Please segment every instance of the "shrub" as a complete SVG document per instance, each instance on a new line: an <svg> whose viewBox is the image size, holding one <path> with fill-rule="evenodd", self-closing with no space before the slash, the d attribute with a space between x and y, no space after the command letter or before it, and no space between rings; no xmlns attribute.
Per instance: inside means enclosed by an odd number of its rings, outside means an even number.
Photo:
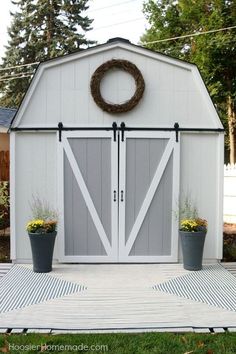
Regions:
<svg viewBox="0 0 236 354"><path fill-rule="evenodd" d="M9 182L5 181L4 182L0 182L0 230L5 229L10 226L10 205L9 186Z"/></svg>

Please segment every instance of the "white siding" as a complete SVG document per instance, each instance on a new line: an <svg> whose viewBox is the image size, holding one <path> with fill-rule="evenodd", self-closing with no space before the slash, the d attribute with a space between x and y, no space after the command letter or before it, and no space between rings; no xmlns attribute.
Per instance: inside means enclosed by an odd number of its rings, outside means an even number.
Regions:
<svg viewBox="0 0 236 354"><path fill-rule="evenodd" d="M60 63L41 70L42 74L28 104L19 126L39 126L43 125L56 126L60 120L65 125L110 125L116 120L118 124L123 120L127 125L156 126L173 126L176 121L183 127L220 127L211 103L206 94L204 86L194 65L178 66L178 61L165 62L165 57L161 56L161 60L120 48L115 48L83 57L76 56L66 63ZM145 80L146 88L142 100L132 111L119 115L114 115L103 112L94 102L90 92L90 78L99 65L113 58L125 59L134 63L141 71ZM108 73L101 86L104 97L112 102L121 102L132 96L134 86L132 77L120 71Z"/></svg>
<svg viewBox="0 0 236 354"><path fill-rule="evenodd" d="M25 229L26 224L31 216L31 212L29 203L32 202L32 196L37 195L50 202L53 206L57 207L57 195L56 191L57 183L56 145L56 134L49 134L17 133L15 145L16 149L16 154L15 159L16 163L15 168L15 191L16 225L15 229L16 249L16 259L31 259L31 254L29 241L27 233Z"/></svg>
<svg viewBox="0 0 236 354"><path fill-rule="evenodd" d="M56 151L57 141L56 134L46 133L47 134L36 133L16 133L16 247L17 259L20 261L31 260L31 254L29 242L27 234L25 230L25 225L29 219L30 215L29 201L32 200L32 195L38 193L43 198L49 200L53 205L57 206L57 162ZM219 180L219 169L217 151L220 143L216 134L181 134L181 153L180 178L181 184L180 191L182 196L187 193L191 194L193 200L195 200L199 208L199 215L208 220L209 226L206 240L204 256L205 259L213 259L220 258L222 250L219 244L221 242L222 228L218 228L222 221L217 219L219 214L218 210L221 208L219 198L220 191ZM57 250L54 255L57 259ZM181 259L181 252L179 256Z"/></svg>
<svg viewBox="0 0 236 354"><path fill-rule="evenodd" d="M223 174L223 160L221 162L218 155L218 147L221 147L221 142L216 134L181 134L180 187L180 193L182 197L188 194L198 207L200 217L208 220L208 231L204 251L204 258L210 259L221 258L222 252L222 244L221 244L223 229L223 213L218 214L222 207L222 198L218 197L222 195L223 186L220 182L221 178L221 170Z"/></svg>

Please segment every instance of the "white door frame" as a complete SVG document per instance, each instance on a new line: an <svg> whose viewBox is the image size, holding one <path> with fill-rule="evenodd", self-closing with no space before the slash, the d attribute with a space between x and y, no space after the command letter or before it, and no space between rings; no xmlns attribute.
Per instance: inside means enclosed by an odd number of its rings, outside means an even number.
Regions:
<svg viewBox="0 0 236 354"><path fill-rule="evenodd" d="M59 262L118 262L118 143L113 141L113 131L62 131L61 140L58 144L58 199L60 219L58 229ZM111 191L110 195L111 199L111 245L108 239L89 192L73 153L68 140L70 138L109 138L111 142ZM69 162L87 207L89 211L95 227L102 243L107 254L102 256L98 255L65 255L65 244L64 205L64 153L65 153ZM116 191L116 201L114 201L114 191Z"/></svg>
<svg viewBox="0 0 236 354"><path fill-rule="evenodd" d="M179 163L180 143L176 141L175 132L142 131L126 131L124 135L124 141L120 141L120 166L119 187L120 191L123 191L123 203L120 196L119 209L119 262L177 262L178 258L178 221L174 214L179 198ZM157 167L157 168L142 205L139 212L126 243L125 242L125 216L126 218L125 206L126 194L125 196L126 186L126 141L130 138L140 138L157 139L164 138L169 139L161 160ZM170 157L173 151L173 176L172 211L172 224L171 247L171 255L165 256L151 256L145 255L143 256L129 255L131 249L134 243L144 219L155 193Z"/></svg>
<svg viewBox="0 0 236 354"><path fill-rule="evenodd" d="M117 262L139 262L143 263L160 262L178 262L178 221L175 217L174 213L179 199L179 165L180 143L176 141L175 132L141 131L125 131L124 137L124 141L121 141L121 134L117 134L117 139L119 139L119 157L120 161L118 161L118 141L113 141L113 131L63 131L61 137L61 142L58 142L58 195L59 215L60 219L58 227L58 258L60 262L108 263ZM111 240L111 245L109 241L85 183L68 141L69 138L104 138L111 138L111 191L110 195L111 199L111 227L112 231ZM127 243L125 243L125 208L126 190L125 186L126 166L126 140L130 138L169 139L161 160L158 166L130 234ZM165 256L133 256L129 254L152 200L172 152L173 152L173 169L172 220L171 255ZM107 255L100 256L90 255L79 256L65 255L64 208L64 153L66 154L71 167L91 216ZM119 164L119 187L118 184L118 162ZM116 200L114 203L114 191L116 191ZM123 190L123 196L120 195Z"/></svg>

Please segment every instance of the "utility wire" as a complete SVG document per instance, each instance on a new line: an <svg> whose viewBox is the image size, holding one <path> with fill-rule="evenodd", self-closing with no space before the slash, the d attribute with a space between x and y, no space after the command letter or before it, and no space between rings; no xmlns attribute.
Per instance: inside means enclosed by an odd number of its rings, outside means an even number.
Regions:
<svg viewBox="0 0 236 354"><path fill-rule="evenodd" d="M95 12L110 8L119 6L129 3L131 3L138 0L128 0L130 1L126 1L119 3L115 3L117 4L109 5L104 7L98 8L93 9L95 10L91 10L89 9L85 11L86 13ZM4 34L8 32L7 29L6 31L0 32L0 34Z"/></svg>
<svg viewBox="0 0 236 354"><path fill-rule="evenodd" d="M41 62L33 62L31 63L25 64L21 64L14 66L4 68L0 68L0 71L5 71L17 68L28 66L36 65L40 63Z"/></svg>
<svg viewBox="0 0 236 354"><path fill-rule="evenodd" d="M91 32L93 31L97 32L95 31L106 28L114 27L118 25L127 23L132 22L136 22L144 19L142 18L144 17L139 17L141 18L137 18L132 20L128 20L112 24L104 26L98 27L92 30Z"/></svg>
<svg viewBox="0 0 236 354"><path fill-rule="evenodd" d="M197 36L210 33L214 33L222 31L230 30L231 29L235 29L236 27L236 26L231 26L229 27L221 28L219 29L206 31L202 32L198 32L191 34L180 36L172 37L149 42L141 42L142 45L152 44L164 42L170 41L178 39L186 38L190 37Z"/></svg>
<svg viewBox="0 0 236 354"><path fill-rule="evenodd" d="M22 73L11 74L13 75L9 74L8 74L4 76L0 76L0 79L10 78L15 77L21 76L25 74L32 74L35 72L20 72Z"/></svg>
<svg viewBox="0 0 236 354"><path fill-rule="evenodd" d="M89 9L85 11L89 13L100 11L105 9L119 6L129 3L136 1L137 0L128 0L130 1L126 1L119 3L115 3L117 4L109 5L101 8Z"/></svg>
<svg viewBox="0 0 236 354"><path fill-rule="evenodd" d="M131 22L135 22L142 19L143 21L144 19L144 17L142 17L138 18L129 20L127 20L124 22L120 22L104 26L101 26L96 28L96 27L91 29L90 32L96 32L98 30L109 27L113 27L117 25L119 25L125 23ZM60 29L60 27L58 26L53 26L49 28L52 30L56 29ZM41 31L45 31L48 29L46 28L39 28L39 26L38 25L38 30ZM75 29L77 25L75 23L74 25ZM2 33L7 33L7 31L5 32L0 32L0 33L4 34ZM45 25L45 23L41 24L44 25ZM65 22L64 25L66 26Z"/></svg>
<svg viewBox="0 0 236 354"><path fill-rule="evenodd" d="M152 44L161 42L165 42L173 40L191 37L210 33L214 33L218 32L223 31L234 29L236 28L236 26L230 26L232 27L227 27L218 29L195 33L182 36L178 36L149 42L141 42L142 45ZM31 62L33 63L24 64L0 69L0 71L6 71L11 69L35 65L40 63L38 62ZM9 79L1 77L0 76L0 81L12 80L13 78L14 77L9 78ZM21 78L26 77L25 75L21 77L15 77L17 78ZM33 72L29 75L27 73L27 76L31 76L33 73ZM24 73L19 73L19 75L22 75Z"/></svg>
<svg viewBox="0 0 236 354"><path fill-rule="evenodd" d="M21 76L14 76L6 78L2 77L0 77L0 82L9 81L17 79L20 79L31 76L35 73L27 73L25 74L21 73Z"/></svg>

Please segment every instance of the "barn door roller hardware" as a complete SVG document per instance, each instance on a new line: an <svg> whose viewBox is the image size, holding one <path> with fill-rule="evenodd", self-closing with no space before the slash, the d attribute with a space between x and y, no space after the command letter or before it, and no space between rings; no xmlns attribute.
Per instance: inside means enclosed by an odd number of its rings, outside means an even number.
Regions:
<svg viewBox="0 0 236 354"><path fill-rule="evenodd" d="M114 143L116 141L116 137L117 127L117 123L115 122L114 121L112 125L113 131L113 137Z"/></svg>
<svg viewBox="0 0 236 354"><path fill-rule="evenodd" d="M124 132L126 127L124 122L123 121L120 125L121 135L121 140L123 143L124 139Z"/></svg>
<svg viewBox="0 0 236 354"><path fill-rule="evenodd" d="M176 135L176 142L180 141L179 140L179 132L212 132L223 133L225 130L221 128L183 128L179 126L178 122L174 123L174 127L165 127L161 128L149 127L132 127L126 126L123 121L118 128L116 121L111 126L107 127L91 127L93 126L85 127L65 127L62 122L59 122L57 127L18 127L10 128L10 131L16 131L14 132L21 131L29 131L33 132L36 131L53 131L51 132L59 131L59 141L61 141L62 135L62 131L105 131L109 131L113 130L113 135L114 141L116 141L117 131L121 131L121 141L124 141L124 137L125 131L175 131Z"/></svg>
<svg viewBox="0 0 236 354"><path fill-rule="evenodd" d="M175 131L176 137L176 142L179 142L179 132L219 132L217 133L225 132L225 130L221 128L182 128L180 127L178 122L175 122L174 127L165 127L161 128L149 127L132 127L126 126L124 122L123 121L118 129L121 131L121 140L124 141L124 132L127 131Z"/></svg>
<svg viewBox="0 0 236 354"><path fill-rule="evenodd" d="M58 123L59 137L59 142L61 142L61 136L63 127L63 123L61 122Z"/></svg>
<svg viewBox="0 0 236 354"><path fill-rule="evenodd" d="M176 122L174 125L174 127L176 135L176 142L178 142L179 138L178 140L179 136L179 124Z"/></svg>

